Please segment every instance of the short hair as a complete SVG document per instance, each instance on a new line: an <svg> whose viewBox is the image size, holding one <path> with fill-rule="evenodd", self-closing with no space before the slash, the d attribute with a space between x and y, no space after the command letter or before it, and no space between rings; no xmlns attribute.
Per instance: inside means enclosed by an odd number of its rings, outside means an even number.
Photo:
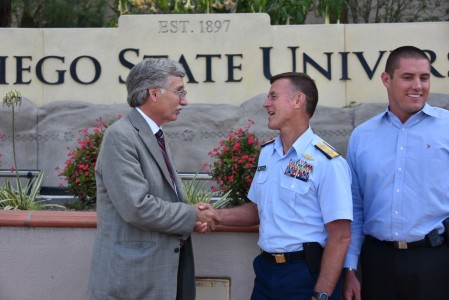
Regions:
<svg viewBox="0 0 449 300"><path fill-rule="evenodd" d="M314 80L308 75L304 73L296 72L285 72L271 77L270 82L271 84L277 80L284 78L289 79L295 91L304 93L306 97L306 111L311 118L315 111L318 101L318 90Z"/></svg>
<svg viewBox="0 0 449 300"><path fill-rule="evenodd" d="M400 58L409 58L424 59L430 62L429 58L424 51L416 47L412 46L403 46L393 50L390 54L387 60L385 67L385 72L391 77L393 77L395 69L399 68Z"/></svg>
<svg viewBox="0 0 449 300"><path fill-rule="evenodd" d="M182 65L175 61L165 58L147 58L135 65L131 70L126 80L126 86L128 94L127 99L128 104L132 107L138 107L144 104L148 96L148 89L156 87L167 88L169 76L185 77L185 71Z"/></svg>

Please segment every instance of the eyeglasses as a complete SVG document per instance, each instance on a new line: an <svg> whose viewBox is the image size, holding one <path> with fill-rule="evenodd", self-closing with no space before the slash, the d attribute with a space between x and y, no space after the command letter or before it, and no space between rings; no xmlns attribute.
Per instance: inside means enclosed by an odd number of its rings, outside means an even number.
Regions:
<svg viewBox="0 0 449 300"><path fill-rule="evenodd" d="M179 96L180 98L181 99L186 97L187 93L187 91L185 90L176 90L160 89L162 90L170 92L175 94Z"/></svg>

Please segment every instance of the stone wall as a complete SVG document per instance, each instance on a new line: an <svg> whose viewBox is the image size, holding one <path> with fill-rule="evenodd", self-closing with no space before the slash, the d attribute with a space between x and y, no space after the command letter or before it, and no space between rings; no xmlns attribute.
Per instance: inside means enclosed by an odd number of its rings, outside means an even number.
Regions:
<svg viewBox="0 0 449 300"><path fill-rule="evenodd" d="M41 169L45 171L44 187L56 187L65 182L58 175L57 167L63 168L69 152L67 147L76 147L80 129L93 127L100 116L105 120L115 120L119 114L126 115L130 109L127 104L111 105L97 105L76 101L60 101L37 107L25 98L22 105L15 109L15 132L17 160L19 169ZM262 106L265 96L261 94L245 102L240 106L229 105L193 104L186 106L176 122L169 123L164 126L173 154L176 167L179 172L198 172L203 164L212 160L207 153L218 145L219 141L227 136L229 130L239 128L248 124L247 120L252 119L255 123L250 129L262 140L267 140L277 135L277 132L267 129L267 112ZM312 129L345 156L347 144L352 130L362 122L385 109L386 104L360 104L349 108L338 108L319 106L311 122ZM3 105L0 109L0 134L5 134L6 138L0 141L0 151L3 155L0 159L0 168L9 169L13 166L11 130L11 109ZM449 109L449 94L430 94L429 104Z"/></svg>

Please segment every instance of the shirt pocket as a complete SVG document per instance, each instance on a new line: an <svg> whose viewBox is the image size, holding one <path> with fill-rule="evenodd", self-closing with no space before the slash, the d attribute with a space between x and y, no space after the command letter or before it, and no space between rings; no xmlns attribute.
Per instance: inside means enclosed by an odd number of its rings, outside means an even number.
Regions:
<svg viewBox="0 0 449 300"><path fill-rule="evenodd" d="M311 186L310 180L306 182L299 180L295 178L290 178L281 182L281 187L279 197L279 201L282 206L284 206L284 211L286 211L289 216L296 217L298 216L297 212L298 208L308 204L304 202L307 201L307 194L309 193Z"/></svg>
<svg viewBox="0 0 449 300"><path fill-rule="evenodd" d="M263 184L267 182L268 176L268 172L266 171L258 171L254 179L257 184Z"/></svg>
<svg viewBox="0 0 449 300"><path fill-rule="evenodd" d="M142 286L142 282L138 280L134 280L134 278L148 278L148 271L156 269L154 268L162 263L157 261L158 255L154 254L158 250L154 241L117 241L114 246L112 254L113 254L113 263L112 270L114 279L110 284L121 293L121 299L141 299ZM149 289L153 288L153 283L148 283Z"/></svg>
<svg viewBox="0 0 449 300"><path fill-rule="evenodd" d="M146 269L147 264L148 260L152 257L152 254L155 250L156 243L152 241L127 241L125 242L116 242L114 248L114 260L115 264L119 270L127 270Z"/></svg>
<svg viewBox="0 0 449 300"><path fill-rule="evenodd" d="M309 190L311 185L309 181L305 182L295 178L290 178L286 180L282 180L281 185L282 190L285 190L288 196L289 195L294 196L298 195L302 195L306 194Z"/></svg>

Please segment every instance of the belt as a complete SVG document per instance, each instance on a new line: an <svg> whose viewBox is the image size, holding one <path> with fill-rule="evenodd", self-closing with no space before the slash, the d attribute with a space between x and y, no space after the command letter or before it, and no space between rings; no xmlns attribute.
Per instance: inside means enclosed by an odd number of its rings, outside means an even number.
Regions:
<svg viewBox="0 0 449 300"><path fill-rule="evenodd" d="M369 235L365 235L365 239L372 241L374 241L392 247L396 249L405 250L414 248L425 247L433 247L428 240L429 239L424 239L412 242L396 241L382 241L375 238ZM440 235L443 239L444 242L444 235Z"/></svg>
<svg viewBox="0 0 449 300"><path fill-rule="evenodd" d="M277 263L284 263L297 261L302 260L305 258L304 253L303 251L290 252L284 253L272 253L266 252L262 250L261 255L266 258L272 262Z"/></svg>

